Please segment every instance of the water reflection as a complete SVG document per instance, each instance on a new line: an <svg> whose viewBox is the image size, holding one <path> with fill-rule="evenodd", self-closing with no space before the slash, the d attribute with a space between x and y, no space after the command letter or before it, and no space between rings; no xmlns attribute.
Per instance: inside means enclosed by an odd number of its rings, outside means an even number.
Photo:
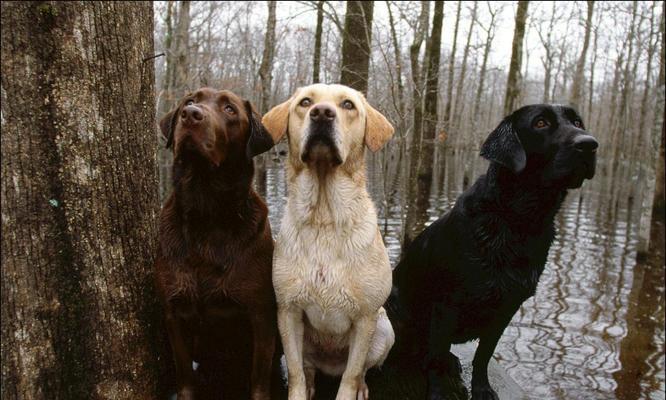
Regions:
<svg viewBox="0 0 666 400"><path fill-rule="evenodd" d="M571 191L556 219L558 234L549 254L549 259L535 296L523 304L500 340L495 355L511 376L534 398L581 399L664 399L664 269L635 264L637 204L628 199L632 180L624 166L620 166L616 178L612 179L602 172L610 167L600 163L598 176L579 190ZM408 155L397 146L392 150L368 156L368 187L377 208L379 224L393 265L398 261L405 214L404 183ZM472 151L456 151L437 149L427 212L429 224L450 209L458 195L486 170L488 164ZM284 165L272 163L268 168L266 178L266 194L274 236L278 231L286 196Z"/></svg>

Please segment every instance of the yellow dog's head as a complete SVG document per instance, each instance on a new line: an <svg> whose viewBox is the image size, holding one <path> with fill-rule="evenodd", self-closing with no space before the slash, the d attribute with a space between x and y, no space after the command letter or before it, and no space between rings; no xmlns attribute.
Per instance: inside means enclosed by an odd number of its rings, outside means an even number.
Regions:
<svg viewBox="0 0 666 400"><path fill-rule="evenodd" d="M276 144L286 133L289 140L290 161L300 167L307 166L322 171L330 170L342 165L363 159L364 142L373 152L381 148L392 136L394 129L385 117L371 106L360 92L343 85L315 84L297 89L290 99L272 109L261 120Z"/></svg>

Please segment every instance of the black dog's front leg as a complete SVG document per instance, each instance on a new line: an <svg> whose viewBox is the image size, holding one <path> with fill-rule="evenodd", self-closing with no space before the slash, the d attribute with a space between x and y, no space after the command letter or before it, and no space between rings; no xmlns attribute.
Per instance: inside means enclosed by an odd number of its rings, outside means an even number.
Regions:
<svg viewBox="0 0 666 400"><path fill-rule="evenodd" d="M445 306L436 303L432 309L432 317L430 320L430 325L428 343L428 354L426 359L426 363L428 382L428 400L450 400L467 399L467 391L461 377L462 368L459 360L455 355L450 352L451 342L453 316L444 312Z"/></svg>
<svg viewBox="0 0 666 400"><path fill-rule="evenodd" d="M509 321L504 324L491 327L486 334L481 335L478 347L473 360L472 384L472 400L499 400L498 396L489 383L487 370L489 361L493 354L500 338Z"/></svg>

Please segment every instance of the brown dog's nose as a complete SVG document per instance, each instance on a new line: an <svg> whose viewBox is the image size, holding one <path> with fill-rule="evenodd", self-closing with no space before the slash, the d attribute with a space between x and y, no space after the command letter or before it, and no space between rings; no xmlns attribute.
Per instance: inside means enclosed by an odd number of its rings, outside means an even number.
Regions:
<svg viewBox="0 0 666 400"><path fill-rule="evenodd" d="M181 113L181 119L185 122L189 124L196 124L203 120L203 114L201 110L197 107L193 105L189 105L184 107Z"/></svg>
<svg viewBox="0 0 666 400"><path fill-rule="evenodd" d="M574 140L573 145L575 149L581 152L587 153L591 153L595 151L598 147L598 143L592 136L588 135L578 135Z"/></svg>
<svg viewBox="0 0 666 400"><path fill-rule="evenodd" d="M329 122L334 120L336 116L336 112L335 108L330 105L326 104L318 104L313 106L310 112L310 117L313 122Z"/></svg>

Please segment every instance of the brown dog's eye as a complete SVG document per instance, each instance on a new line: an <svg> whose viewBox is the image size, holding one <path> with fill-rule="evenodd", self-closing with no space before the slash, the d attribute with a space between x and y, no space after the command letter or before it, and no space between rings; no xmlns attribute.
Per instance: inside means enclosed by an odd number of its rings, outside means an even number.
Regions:
<svg viewBox="0 0 666 400"><path fill-rule="evenodd" d="M226 105L224 108L225 112L232 114L235 114L236 112L234 108L229 105Z"/></svg>
<svg viewBox="0 0 666 400"><path fill-rule="evenodd" d="M349 110L351 110L355 108L354 104L350 100L346 100L342 102L342 108Z"/></svg>
<svg viewBox="0 0 666 400"><path fill-rule="evenodd" d="M535 124L534 125L535 128L540 129L544 128L550 125L545 119L541 118L542 119L537 120Z"/></svg>
<svg viewBox="0 0 666 400"><path fill-rule="evenodd" d="M309 107L312 103L311 99L310 99L306 97L301 100L299 104L302 107Z"/></svg>
<svg viewBox="0 0 666 400"><path fill-rule="evenodd" d="M191 99L187 101L185 105L187 106L195 104L193 103L195 102Z"/></svg>

